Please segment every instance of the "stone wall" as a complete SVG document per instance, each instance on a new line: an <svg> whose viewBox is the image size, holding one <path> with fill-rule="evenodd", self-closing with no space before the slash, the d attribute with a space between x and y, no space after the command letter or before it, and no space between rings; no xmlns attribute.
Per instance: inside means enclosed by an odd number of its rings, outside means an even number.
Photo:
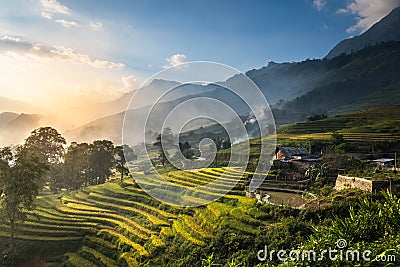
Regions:
<svg viewBox="0 0 400 267"><path fill-rule="evenodd" d="M384 180L374 181L368 179L356 177L351 177L342 175L338 175L334 189L339 190L350 188L357 188L363 191L369 192L373 192L381 190L386 188L390 185L388 180Z"/></svg>

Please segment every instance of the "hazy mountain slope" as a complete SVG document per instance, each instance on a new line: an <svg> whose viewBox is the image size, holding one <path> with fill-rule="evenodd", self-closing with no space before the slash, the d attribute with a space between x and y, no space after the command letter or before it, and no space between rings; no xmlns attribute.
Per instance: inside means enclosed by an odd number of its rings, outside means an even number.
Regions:
<svg viewBox="0 0 400 267"><path fill-rule="evenodd" d="M243 101L232 93L220 88L212 91L207 91L200 94L182 97L171 101L161 102L155 106L150 105L129 111L134 116L130 118L139 123L146 119L150 109L152 108L152 115L148 120L148 127L153 130L160 126L165 121L166 117L175 107L184 102L195 97L205 97L223 101L236 110L240 114L246 114L250 111ZM121 112L116 114L99 119L72 130L63 133L69 141L89 142L95 139L109 139L116 143L121 143L121 139L123 120L126 112ZM193 103L190 108L185 114L177 113L173 121L177 124L167 125L176 131L184 119L190 111L191 116L195 117L204 110L204 106L198 103ZM140 142L143 138L143 131L131 133L126 137L135 142ZM220 107L212 102L207 107L208 111L216 114L221 112ZM226 122L232 118L226 114ZM208 85L213 88L217 87L214 85Z"/></svg>
<svg viewBox="0 0 400 267"><path fill-rule="evenodd" d="M40 112L39 108L32 106L32 105L22 101L15 100L1 96L0 97L0 112L4 112L23 113L35 113Z"/></svg>
<svg viewBox="0 0 400 267"><path fill-rule="evenodd" d="M140 106L136 106L133 108L138 108L153 104L151 100L152 99L161 95L168 90L180 85L180 83L174 81L170 81L159 79L154 79L153 81L139 90L138 93L135 90L127 93L116 99L111 101L104 102L100 104L102 108L103 114L108 114L106 115L114 114L125 111L134 95L135 97L135 103L140 104ZM204 86L196 84L189 84L184 86L184 90L173 90L165 96L162 100L162 102L170 101L179 98L190 95L202 93L208 91L213 90L213 88L208 86Z"/></svg>
<svg viewBox="0 0 400 267"><path fill-rule="evenodd" d="M0 128L8 124L19 116L19 114L11 112L4 112L0 114Z"/></svg>
<svg viewBox="0 0 400 267"><path fill-rule="evenodd" d="M309 60L299 63L281 64L269 68L283 68L287 71L291 68L292 73L304 73L314 73L318 70L321 74L308 82L310 91L301 96L297 96L294 100L287 102L282 109L274 109L273 112L278 125L301 121L313 114L327 113L331 115L338 114L376 107L400 104L400 98L395 96L400 95L400 77L398 73L400 66L400 42L391 42L367 48L349 55L344 54L333 59ZM115 142L120 143L124 113L114 114L82 126L69 132L67 136L72 140L79 141L88 141L101 138L109 138ZM172 101L160 102L154 109L154 115L150 120L149 128L154 129L163 122L172 109L181 103L191 98L206 97L220 100L235 108L237 114L244 115L249 114L249 109L240 99L227 90L217 89L199 94L182 97ZM134 110L136 121L144 120L151 105ZM194 118L205 107L193 105L190 111ZM143 133L132 133L130 138L136 141L141 140ZM237 76L220 85L229 87L229 83L234 83ZM220 112L218 108L211 105L208 109L216 113ZM176 118L177 123L187 114L178 114ZM253 71L253 79L258 79L262 74L256 78ZM263 71L269 73L268 66ZM288 82L295 83L296 78ZM299 75L305 82L304 75ZM168 125L172 128L178 125ZM226 117L227 121L231 119Z"/></svg>
<svg viewBox="0 0 400 267"><path fill-rule="evenodd" d="M267 66L257 70L252 70L247 72L246 75L255 82L264 94L268 101L272 104L277 103L280 99L287 100L291 100L309 91L319 83L329 74L330 70L329 66L324 65L323 63L310 60L307 60L302 62L288 63L279 63L270 62ZM227 82L234 82L234 78L233 78Z"/></svg>
<svg viewBox="0 0 400 267"><path fill-rule="evenodd" d="M301 62L287 63L277 63L271 62L265 67L248 71L246 75L256 83L271 104L275 104L281 99L288 101L281 109L272 109L277 123L282 124L303 121L307 116L318 113L341 114L376 107L400 104L400 77L398 73L400 66L400 42L380 43L386 40L396 40L400 35L399 28L400 8L397 8L361 36L340 42L330 53L327 58L320 60L306 60ZM100 138L107 138L119 143L122 129L122 124L124 113L118 113L126 108L133 94L131 92L114 101L104 103L103 111L114 111L115 115L107 116L75 129L67 133L74 141L88 141ZM226 90L215 90L215 85L186 85L185 90L177 91L175 95L170 95L163 99L154 111L156 115L150 121L155 125L160 124L168 113L177 105L191 98L202 97L212 97L233 106L240 115L246 115L249 110ZM143 120L152 103L147 96L154 94L159 94L167 89L178 85L177 83L163 80L155 80L146 87L138 97L142 106L135 109L135 119ZM217 83L224 87L239 87L244 78L239 75L235 75L226 81ZM142 134L132 133L132 140L140 140ZM193 106L191 112L195 116L201 107ZM208 107L212 110L219 113L218 107ZM381 44L363 49L364 45ZM346 55L341 52L359 51Z"/></svg>
<svg viewBox="0 0 400 267"><path fill-rule="evenodd" d="M62 135L66 138L68 142L76 141L77 142L91 142L95 140L107 139L112 141L115 143L121 143L122 124L124 113L120 113L98 119L75 129L69 130L62 133Z"/></svg>
<svg viewBox="0 0 400 267"><path fill-rule="evenodd" d="M394 41L400 41L400 7L395 9L380 21L374 25L364 33L359 36L344 40L339 43L328 53L327 58L331 58L339 55L342 53L350 54L353 50L355 52L366 47L367 46L374 45L381 42Z"/></svg>
<svg viewBox="0 0 400 267"><path fill-rule="evenodd" d="M30 132L35 128L39 126L41 117L40 115L32 114L19 114L8 112L0 114L0 146L5 146L13 144L18 144L22 142L25 138L29 136Z"/></svg>
<svg viewBox="0 0 400 267"><path fill-rule="evenodd" d="M394 97L400 95L400 77L397 72L400 68L400 42L391 42L367 48L356 53L348 55L342 55L327 61L331 64L337 64L338 68L330 73L329 77L326 77L325 84L317 87L310 92L286 104L283 109L284 114L280 114L280 119L286 123L304 120L309 115L321 113L335 114L346 113L342 111L355 111L370 108L389 105L396 105L400 104L400 98Z"/></svg>

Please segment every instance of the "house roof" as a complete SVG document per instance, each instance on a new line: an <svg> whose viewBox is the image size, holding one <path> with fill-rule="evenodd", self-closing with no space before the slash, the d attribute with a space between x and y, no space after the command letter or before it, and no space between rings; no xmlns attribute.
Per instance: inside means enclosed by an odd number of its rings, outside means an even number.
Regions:
<svg viewBox="0 0 400 267"><path fill-rule="evenodd" d="M277 151L281 151L285 156L285 157L289 157L289 158L294 156L303 155L309 155L309 153L307 149L300 147L277 147L275 153L275 154L279 152Z"/></svg>
<svg viewBox="0 0 400 267"><path fill-rule="evenodd" d="M382 163L386 163L394 161L394 159L390 158L379 158L381 159L372 160L372 162Z"/></svg>
<svg viewBox="0 0 400 267"><path fill-rule="evenodd" d="M373 155L372 154L356 153L347 153L348 156L352 158L355 158L361 160L369 160L373 159Z"/></svg>

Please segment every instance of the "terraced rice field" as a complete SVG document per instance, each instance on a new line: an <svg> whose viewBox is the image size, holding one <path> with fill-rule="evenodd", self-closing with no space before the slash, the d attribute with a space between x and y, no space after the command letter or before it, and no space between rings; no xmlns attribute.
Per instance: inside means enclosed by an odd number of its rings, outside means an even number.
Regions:
<svg viewBox="0 0 400 267"><path fill-rule="evenodd" d="M400 141L400 134L386 133L372 133L358 132L338 131L337 133L341 134L346 141L368 142L393 141ZM325 133L299 134L278 134L276 137L277 140L328 140L332 139L332 134L335 132L327 132Z"/></svg>
<svg viewBox="0 0 400 267"><path fill-rule="evenodd" d="M167 176L168 180L185 187L192 188L218 180L215 185L214 190L218 190L231 184L233 180L239 180L235 188L227 195L222 202L213 202L204 207L194 208L185 208L169 206L153 199L135 184L134 179L126 179L122 185L115 182L108 182L102 185L88 187L78 191L73 191L65 194L61 197L54 195L37 197L37 209L29 213L26 223L18 227L17 239L53 242L55 246L63 246L68 241L79 242L80 246L78 250L66 247L64 254L58 260L64 259L66 266L137 266L144 262L151 262L151 256L154 251L162 249L166 247L170 238L179 238L200 246L205 246L212 237L217 227L227 227L251 234L264 222L257 219L257 212L254 208L254 199L245 198L243 189L245 180L236 169L210 168L186 173L179 171L170 172ZM0 237L8 237L6 226L2 225L0 229ZM134 173L134 177L143 176L143 173ZM242 205L233 205L238 202Z"/></svg>
<svg viewBox="0 0 400 267"><path fill-rule="evenodd" d="M361 111L316 121L310 121L293 124L281 128L278 132L277 139L282 140L286 139L293 140L308 140L312 139L317 140L325 140L330 139L333 133L336 132L342 134L345 140L349 141L366 142L395 141L400 141L400 106L394 106Z"/></svg>

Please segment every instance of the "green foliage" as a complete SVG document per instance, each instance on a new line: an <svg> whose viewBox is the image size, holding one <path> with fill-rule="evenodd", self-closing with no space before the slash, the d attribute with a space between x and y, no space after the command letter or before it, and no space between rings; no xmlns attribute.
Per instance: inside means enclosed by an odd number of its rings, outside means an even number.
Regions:
<svg viewBox="0 0 400 267"><path fill-rule="evenodd" d="M309 116L307 119L307 121L316 121L326 119L329 117L325 114L314 114L316 115Z"/></svg>
<svg viewBox="0 0 400 267"><path fill-rule="evenodd" d="M316 164L312 165L307 169L305 173L305 177L310 178L315 181L320 181L326 178L328 170L326 162L322 164Z"/></svg>
<svg viewBox="0 0 400 267"><path fill-rule="evenodd" d="M66 266L79 267L83 266L90 267L95 267L97 266L93 263L83 258L77 254L75 253L66 253L65 256L67 257Z"/></svg>
<svg viewBox="0 0 400 267"><path fill-rule="evenodd" d="M314 228L315 230L308 241L297 248L303 250L317 249L318 251L330 247L334 247L338 239L345 239L348 243L346 249L356 249L360 251L371 250L372 252L371 257L373 258L378 255L394 255L398 261L399 253L399 244L400 238L399 234L400 226L400 201L398 197L387 192L383 194L383 200L372 200L368 198L362 198L349 208L348 216L341 218L335 216L327 226L319 226ZM393 266L397 266L398 262L392 263L379 262L374 260L370 262L360 263L366 266ZM316 266L326 266L326 264L335 264L332 266L339 266L334 262L326 260L313 264ZM340 266L351 266L351 262L347 262Z"/></svg>
<svg viewBox="0 0 400 267"><path fill-rule="evenodd" d="M194 153L189 143L187 141L184 143L179 143L179 148L183 156L187 159L192 159L194 157Z"/></svg>
<svg viewBox="0 0 400 267"><path fill-rule="evenodd" d="M124 146L117 146L114 148L115 158L115 167L117 171L121 174L121 178L120 179L122 183L124 175L128 175L129 174L129 170L126 165L127 161L132 161L137 159L137 157L134 153L133 149L126 145L122 145Z"/></svg>
<svg viewBox="0 0 400 267"><path fill-rule="evenodd" d="M214 258L213 260L214 255L212 254L210 255L209 255L202 259L202 267L209 267L216 266L220 266L220 264L218 264L214 263Z"/></svg>
<svg viewBox="0 0 400 267"><path fill-rule="evenodd" d="M111 173L111 169L114 165L114 147L112 142L107 140L95 140L91 146L91 153L89 157L89 161L91 177L92 179L90 184L99 184L103 183L110 177Z"/></svg>
<svg viewBox="0 0 400 267"><path fill-rule="evenodd" d="M68 148L65 157L64 163L61 168L61 172L59 174L59 182L57 188L65 188L71 190L78 189L84 184L90 184L90 166L89 160L91 152L90 151L90 145L86 143L79 144L73 141Z"/></svg>
<svg viewBox="0 0 400 267"><path fill-rule="evenodd" d="M350 142L362 143L357 146L364 145L366 149L370 149L370 142L392 142L391 147L397 144L399 137L400 106L388 106L351 113L343 115L339 115L322 120L301 122L282 127L278 132L278 139L289 139L293 141L298 141L302 139L321 139L330 144L346 146L354 151L355 147L350 147Z"/></svg>
<svg viewBox="0 0 400 267"><path fill-rule="evenodd" d="M2 193L0 200L1 216L5 223L9 224L10 240L10 248L13 249L14 241L14 237L16 229L16 225L18 221L22 221L26 218L25 211L33 209L34 200L38 193L38 188L36 181L41 179L45 174L48 169L47 165L41 161L37 155L30 152L27 148L21 146L18 147L15 155L12 155L9 149L2 149L0 152L1 157L0 172L0 190ZM11 159L13 161L7 161Z"/></svg>
<svg viewBox="0 0 400 267"><path fill-rule="evenodd" d="M164 129L162 134L158 134L156 141L153 145L157 147L159 151L159 155L158 159L162 164L164 168L165 166L168 161L167 157L168 155L167 147L171 145L173 143L174 137L172 133L172 130L168 127L164 128Z"/></svg>
<svg viewBox="0 0 400 267"><path fill-rule="evenodd" d="M109 267L117 267L117 263L113 260L105 256L99 252L89 247L85 246L83 246L81 250L81 253L85 254L89 254L91 258L92 257L97 261L103 265Z"/></svg>
<svg viewBox="0 0 400 267"><path fill-rule="evenodd" d="M58 163L62 161L64 153L64 149L63 145L65 145L67 140L59 134L57 130L51 127L41 127L32 131L29 137L26 139L25 144L26 148L35 153L43 162L54 163Z"/></svg>
<svg viewBox="0 0 400 267"><path fill-rule="evenodd" d="M393 99L398 93L399 78L394 70L399 69L400 47L400 42L389 42L376 45L348 55L342 55L328 60L310 61L314 68L320 67L325 76L324 79L318 78L324 82L314 84L314 90L289 102L285 105L281 114L275 116L278 122L285 119L286 123L298 120L304 120L308 115L325 113L332 114L341 114L383 106L399 105L398 99ZM329 70L329 75L322 70Z"/></svg>
<svg viewBox="0 0 400 267"><path fill-rule="evenodd" d="M219 202L210 203L207 207L189 208L179 208L159 203L134 186L133 180L126 178L124 187L112 182L88 187L82 191L74 191L67 194L59 201L55 196L41 197L38 200L37 220L30 214L26 224L20 227L21 232L16 238L35 239L45 242L67 242L84 238L83 247L80 254L66 254L66 266L73 266L73 261L90 262L96 265L142 266L273 266L280 262L263 264L258 261L257 252L267 244L269 249L288 249L300 247L309 247L315 243L323 245L333 245L339 236L346 235L352 244L373 249L377 253L393 253L389 250L382 250L383 246L394 249L399 242L395 237L400 229L400 206L398 198L392 196L368 198L365 203L358 200L364 197L360 191L349 190L338 193L331 192L331 187L327 186L320 190L319 199L321 206L316 203L305 209L300 210L258 203L254 199L228 194ZM174 171L174 179L199 183L213 181L221 174L221 184L237 177L239 171L232 168L210 168L200 171L195 171L186 177L183 172ZM298 263L290 263L294 267Z"/></svg>

